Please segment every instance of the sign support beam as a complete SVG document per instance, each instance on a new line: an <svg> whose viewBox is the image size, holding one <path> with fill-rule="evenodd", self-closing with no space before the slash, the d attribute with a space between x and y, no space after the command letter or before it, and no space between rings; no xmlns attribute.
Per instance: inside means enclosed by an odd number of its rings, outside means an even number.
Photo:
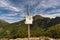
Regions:
<svg viewBox="0 0 60 40"><path fill-rule="evenodd" d="M30 24L28 24L28 40L30 40Z"/></svg>
<svg viewBox="0 0 60 40"><path fill-rule="evenodd" d="M28 0L28 13L27 13L29 17L30 15L30 0ZM30 40L30 24L28 24L28 40Z"/></svg>

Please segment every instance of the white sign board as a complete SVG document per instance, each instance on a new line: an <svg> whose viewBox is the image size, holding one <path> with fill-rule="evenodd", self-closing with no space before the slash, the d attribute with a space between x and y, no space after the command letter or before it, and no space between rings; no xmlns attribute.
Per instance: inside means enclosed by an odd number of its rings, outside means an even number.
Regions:
<svg viewBox="0 0 60 40"><path fill-rule="evenodd" d="M26 16L26 19L25 24L32 24L33 20L32 16Z"/></svg>

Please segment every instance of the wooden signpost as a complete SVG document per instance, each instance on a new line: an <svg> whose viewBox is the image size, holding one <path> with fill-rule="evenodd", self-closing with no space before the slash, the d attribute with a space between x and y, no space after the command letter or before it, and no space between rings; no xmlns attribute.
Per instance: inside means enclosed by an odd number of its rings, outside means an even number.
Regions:
<svg viewBox="0 0 60 40"><path fill-rule="evenodd" d="M32 24L33 20L32 16L30 16L30 0L28 0L28 9L26 19L25 24L29 25L28 26L28 40L30 40L30 24Z"/></svg>

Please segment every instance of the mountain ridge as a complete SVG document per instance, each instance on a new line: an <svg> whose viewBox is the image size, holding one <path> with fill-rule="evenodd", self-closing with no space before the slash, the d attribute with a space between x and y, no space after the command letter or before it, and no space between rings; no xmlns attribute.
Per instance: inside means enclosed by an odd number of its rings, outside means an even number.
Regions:
<svg viewBox="0 0 60 40"><path fill-rule="evenodd" d="M60 24L60 17L52 18L52 19L40 16L41 15L37 15L33 17L33 24L30 25L31 33L31 37L35 37L44 36L48 36L54 38L60 38L60 35L59 37L60 34L59 34L60 31L58 31L58 28L57 30L58 32L55 33L54 33L56 28L54 30L54 26L57 25L56 27L57 27L60 26L60 25L57 24ZM7 23L8 24L6 25L3 24L6 24L6 23L2 24L5 25L2 27L0 27L0 37L3 38L3 37L8 38L21 38L19 37L23 38L21 37L27 37L27 34L28 30L27 32L28 28L27 30L28 25L26 24L25 23L25 19L23 20L18 22L12 23L11 24ZM49 31L53 30L51 29L52 27L54 31L52 33ZM59 33L58 34L56 35L54 34ZM1 23L0 22L0 24L1 24ZM49 30L49 28L50 28L50 29Z"/></svg>

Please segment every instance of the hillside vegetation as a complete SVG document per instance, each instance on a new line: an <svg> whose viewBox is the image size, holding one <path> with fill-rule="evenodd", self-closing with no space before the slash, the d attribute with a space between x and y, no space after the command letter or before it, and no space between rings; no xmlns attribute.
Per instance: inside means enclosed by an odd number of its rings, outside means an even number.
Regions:
<svg viewBox="0 0 60 40"><path fill-rule="evenodd" d="M43 17L39 15L37 15L33 17L34 21L33 20L33 24L30 25L31 33L31 37L35 37L46 36L54 38L60 38L60 17L52 18L53 19ZM29 36L27 34L27 30L28 32L27 26L24 22L26 21L24 20L14 23L10 24L7 22L0 20L0 38L21 38Z"/></svg>

